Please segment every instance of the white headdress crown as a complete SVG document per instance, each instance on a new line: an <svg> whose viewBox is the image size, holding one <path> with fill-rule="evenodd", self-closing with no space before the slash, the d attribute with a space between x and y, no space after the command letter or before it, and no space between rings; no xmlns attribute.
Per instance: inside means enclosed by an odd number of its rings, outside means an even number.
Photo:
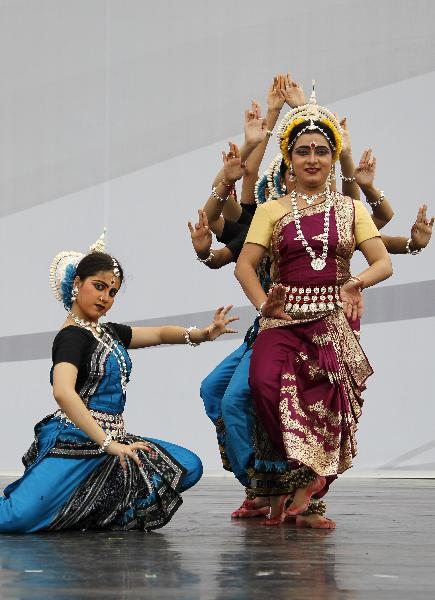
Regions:
<svg viewBox="0 0 435 600"><path fill-rule="evenodd" d="M64 304L68 309L70 304L70 293L65 294L65 290L63 290L63 285L67 278L74 278L76 267L85 255L95 252L105 252L105 243L106 227L95 243L90 246L88 254L74 251L62 251L55 256L50 267L50 285L53 293L56 299ZM119 266L115 259L113 259L113 269L114 273L118 278L120 275Z"/></svg>
<svg viewBox="0 0 435 600"><path fill-rule="evenodd" d="M281 122L278 131L278 140L284 160L289 167L291 163L291 149L298 137L308 131L319 131L326 137L333 150L333 156L334 162L339 157L342 147L342 129L336 116L326 108L318 105L315 92L315 82L313 79L312 86L312 92L308 103L304 105L296 107L287 113ZM306 127L302 127L290 145L289 140L295 127L306 122ZM328 127L334 137L332 139L315 123L320 123Z"/></svg>

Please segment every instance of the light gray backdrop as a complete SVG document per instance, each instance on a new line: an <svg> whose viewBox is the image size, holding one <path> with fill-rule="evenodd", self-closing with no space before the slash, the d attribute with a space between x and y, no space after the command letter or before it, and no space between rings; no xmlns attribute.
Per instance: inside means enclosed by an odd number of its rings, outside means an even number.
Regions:
<svg viewBox="0 0 435 600"><path fill-rule="evenodd" d="M377 183L392 201L397 215L386 232L408 235L419 205L426 201L435 213L434 176L435 127L431 111L435 89L435 5L429 0L312 1L308 3L243 1L149 2L127 0L0 0L0 275L0 369L2 417L0 423L0 471L17 471L21 454L32 440L32 424L56 407L49 387L50 341L65 315L49 291L48 270L52 257L61 249L85 250L106 224L109 229L109 250L122 260L128 279L110 318L114 320L191 324L204 322L214 307L233 302L242 317L241 332L253 316L230 268L212 272L195 261L186 225L205 200L228 139L240 140L243 111L253 97L265 105L266 90L275 73L289 70L308 90L311 78L316 78L319 101L348 117L355 157L371 145L378 159ZM400 256L394 259L395 276L375 290L368 291L363 343L376 372L369 382L355 473L404 470L433 473L435 462L433 351L435 282L433 245L418 257ZM207 472L218 472L220 464L212 426L204 414L198 392L201 379L242 340L235 336L194 349L184 347L151 349L133 353L134 376L129 388L127 424L131 431L173 440L194 449L202 458ZM355 258L354 273L362 265L360 257ZM277 151L273 141L269 158Z"/></svg>

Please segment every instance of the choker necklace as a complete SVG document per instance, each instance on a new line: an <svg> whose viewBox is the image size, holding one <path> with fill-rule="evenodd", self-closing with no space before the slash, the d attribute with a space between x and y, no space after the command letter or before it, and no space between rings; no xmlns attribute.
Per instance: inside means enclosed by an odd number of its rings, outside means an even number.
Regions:
<svg viewBox="0 0 435 600"><path fill-rule="evenodd" d="M325 190L321 192L316 194L311 195L300 192L296 192L296 196L301 199L305 201L308 206L310 206L317 200L322 196L325 194Z"/></svg>
<svg viewBox="0 0 435 600"><path fill-rule="evenodd" d="M297 239L301 240L303 246L311 258L311 266L314 270L319 271L324 269L326 265L326 258L328 250L329 228L329 222L330 212L332 205L332 196L328 188L326 191L326 197L324 217L324 231L322 235L323 241L323 249L321 255L317 257L314 251L308 243L301 229L300 216L298 211L296 199L298 193L294 191L290 194L295 226L297 233Z"/></svg>
<svg viewBox="0 0 435 600"><path fill-rule="evenodd" d="M90 331L102 345L112 352L118 364L121 382L121 388L124 395L126 394L126 388L128 381L128 367L124 355L117 342L113 339L111 335L97 323L81 319L71 311L67 312L76 325ZM107 336L109 343L106 342L102 337Z"/></svg>
<svg viewBox="0 0 435 600"><path fill-rule="evenodd" d="M98 322L86 321L83 319L81 319L70 310L68 312L69 317L75 322L75 324L86 329L93 328L99 335L102 331L102 329Z"/></svg>

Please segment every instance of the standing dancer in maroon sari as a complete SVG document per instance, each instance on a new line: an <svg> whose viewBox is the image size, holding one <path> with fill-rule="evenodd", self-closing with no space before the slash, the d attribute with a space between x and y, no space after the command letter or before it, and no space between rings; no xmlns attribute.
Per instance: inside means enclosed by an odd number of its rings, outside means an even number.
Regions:
<svg viewBox="0 0 435 600"><path fill-rule="evenodd" d="M250 370L250 384L258 418L277 450L291 467L287 490L292 503L285 509L287 495L272 496L272 512L267 524L278 524L305 511L312 496L320 497L325 494L331 481L351 466L356 452L355 434L362 403L361 394L372 369L355 335L363 309L362 290L392 275L391 261L372 220L362 204L329 189L329 181L332 165L339 156L342 145L342 135L339 123L330 111L318 106L313 94L308 104L294 109L287 114L279 130L281 151L295 182L295 191L288 195L258 206L236 268L236 274L247 296L262 315L260 332L254 344ZM259 282L255 270L267 250L271 255L273 288L267 297ZM350 261L355 247L362 251L370 266L357 277L350 276Z"/></svg>

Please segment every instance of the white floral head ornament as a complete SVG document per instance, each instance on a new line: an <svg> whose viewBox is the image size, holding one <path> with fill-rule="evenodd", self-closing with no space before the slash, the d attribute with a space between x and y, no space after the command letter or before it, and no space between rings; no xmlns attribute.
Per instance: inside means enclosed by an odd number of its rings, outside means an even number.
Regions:
<svg viewBox="0 0 435 600"><path fill-rule="evenodd" d="M338 120L333 113L326 108L318 105L316 100L315 89L315 83L313 79L313 88L309 103L295 108L288 112L283 119L278 129L278 142L280 146L282 155L288 167L291 165L291 151L294 144L299 136L307 132L317 131L325 137L331 146L333 153L333 159L334 163L338 159L342 149L342 129ZM293 129L303 123L307 124L299 131L291 143L289 142ZM333 139L317 124L324 124L332 133Z"/></svg>
<svg viewBox="0 0 435 600"><path fill-rule="evenodd" d="M96 242L90 246L88 253L83 253L75 251L62 251L55 256L50 267L50 285L56 300L61 301L68 311L72 304L72 296L73 284L78 264L86 255L95 252L105 252L105 241L106 227L103 232ZM117 262L112 256L113 266L113 272L116 277L120 278L120 270Z"/></svg>

